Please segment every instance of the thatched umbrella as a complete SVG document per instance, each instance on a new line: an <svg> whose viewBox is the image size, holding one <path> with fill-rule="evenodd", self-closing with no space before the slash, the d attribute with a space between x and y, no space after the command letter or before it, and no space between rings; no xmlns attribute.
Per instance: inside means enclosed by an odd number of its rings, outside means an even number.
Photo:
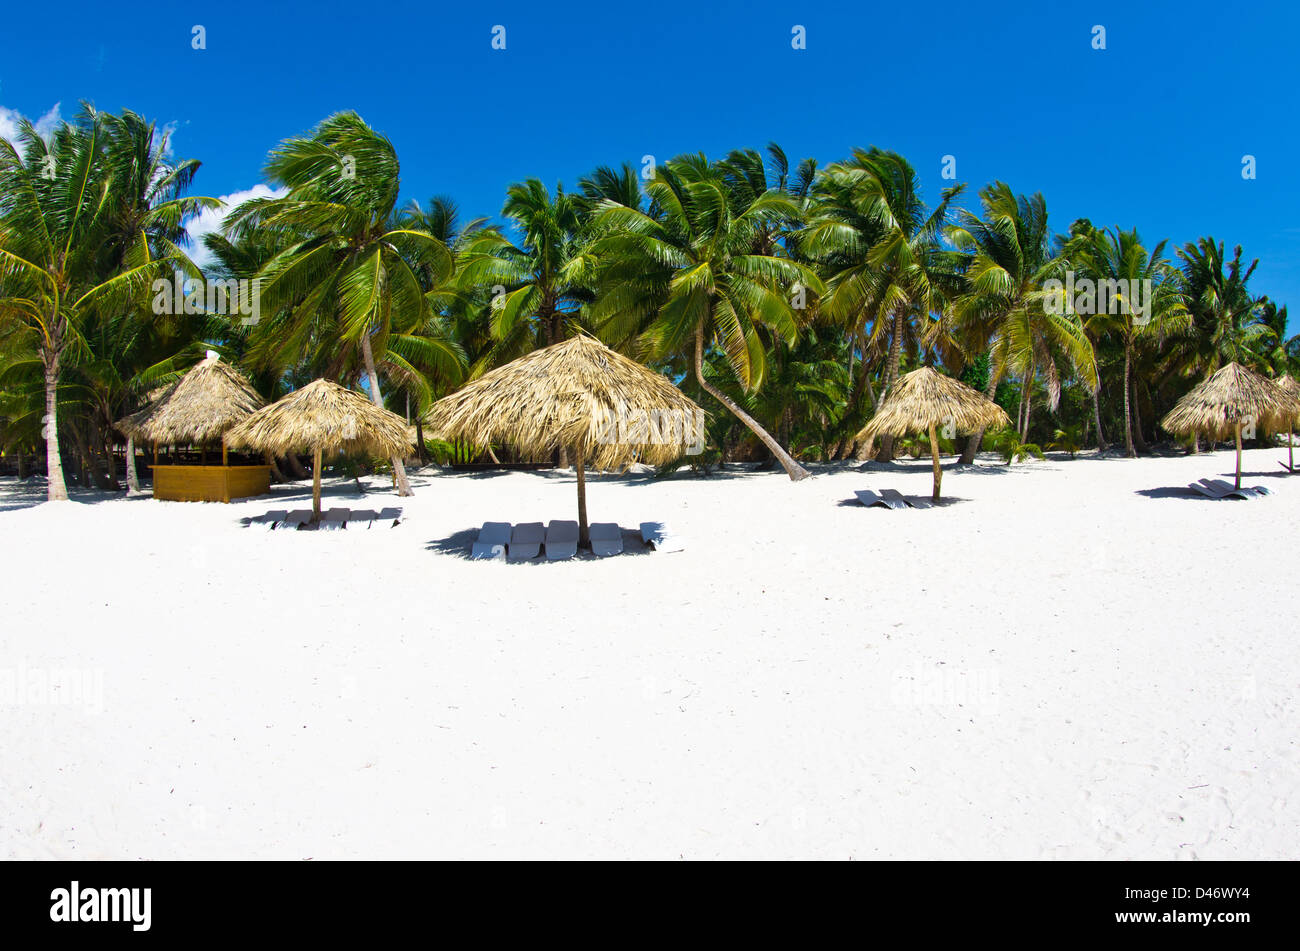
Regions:
<svg viewBox="0 0 1300 951"><path fill-rule="evenodd" d="M937 430L942 427L950 436L963 435L998 426L1010 425L1009 417L998 405L973 388L930 367L922 367L903 376L891 389L873 417L857 436L860 441L883 435L903 436L909 433L928 431L933 465L933 501L939 501L942 472L940 463Z"/></svg>
<svg viewBox="0 0 1300 951"><path fill-rule="evenodd" d="M1241 488L1242 426L1271 428L1285 423L1295 412L1294 400L1276 383L1234 362L1228 364L1189 391L1161 421L1162 428L1176 434L1207 433L1215 440L1226 439L1230 434L1235 437L1236 453L1236 489Z"/></svg>
<svg viewBox="0 0 1300 951"><path fill-rule="evenodd" d="M479 444L504 443L529 456L546 456L563 447L571 450L576 461L580 542L589 543L585 488L585 465L606 469L622 468L636 461L657 465L674 460L694 445L702 446L704 411L663 376L617 353L586 334L579 334L569 340L538 350L487 373L437 403L429 410L428 422L434 435L446 440L463 439Z"/></svg>
<svg viewBox="0 0 1300 951"><path fill-rule="evenodd" d="M156 448L159 444L172 445L194 444L204 448L207 444L221 439L224 433L264 405L265 401L244 376L209 350L208 355L175 383L150 393L149 406L115 423L117 429L134 441L152 442ZM223 465L226 458L223 447Z"/></svg>
<svg viewBox="0 0 1300 951"><path fill-rule="evenodd" d="M318 379L253 414L225 434L227 446L252 448L280 455L309 448L313 455L313 519L319 521L321 509L321 462L325 453L368 453L384 456L404 456L411 451L412 445L405 420L396 414L375 405L362 394L324 379Z"/></svg>
<svg viewBox="0 0 1300 951"><path fill-rule="evenodd" d="M1289 375L1284 375L1276 381L1277 386L1289 397L1293 405L1293 412L1285 419L1288 435L1288 470L1294 473L1295 469L1293 455L1294 432L1297 421L1300 417L1300 382Z"/></svg>

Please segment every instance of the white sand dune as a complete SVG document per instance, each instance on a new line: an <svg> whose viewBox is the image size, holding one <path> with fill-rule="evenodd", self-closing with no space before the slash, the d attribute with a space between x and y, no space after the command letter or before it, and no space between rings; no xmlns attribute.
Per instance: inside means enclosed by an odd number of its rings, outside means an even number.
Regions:
<svg viewBox="0 0 1300 951"><path fill-rule="evenodd" d="M691 539L688 550L551 564L471 563L462 554L481 521L575 518L571 474L415 475L416 497L398 501L379 478L365 499L347 482L330 483L327 504L404 506L410 519L394 530L270 533L240 527L239 517L305 504L301 486L228 507L122 499L31 506L36 488L0 483L3 597L0 670L29 695L0 697L0 855L5 857L326 859L351 857L1294 858L1300 854L1299 663L1293 594L1300 481L1282 477L1276 450L1246 453L1247 482L1273 488L1266 500L1214 502L1190 496L1188 481L1232 472L1231 453L1134 461L1082 457L946 473L951 505L931 511L871 511L852 503L855 488L929 492L929 462L904 463L887 472L823 466L817 478L793 485L779 471L665 479L594 477L588 492L592 518L634 529L642 520L667 519ZM45 695L40 688L70 669L84 679Z"/></svg>

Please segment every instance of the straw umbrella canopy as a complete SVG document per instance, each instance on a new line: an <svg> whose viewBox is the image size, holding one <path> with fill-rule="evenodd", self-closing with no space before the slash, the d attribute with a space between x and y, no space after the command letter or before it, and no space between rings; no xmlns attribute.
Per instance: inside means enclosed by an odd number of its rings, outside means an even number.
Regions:
<svg viewBox="0 0 1300 951"><path fill-rule="evenodd" d="M224 433L264 405L265 401L244 376L210 350L207 357L175 383L151 393L149 406L115 423L117 429L134 440L166 445L193 444L201 446L220 440Z"/></svg>
<svg viewBox="0 0 1300 951"><path fill-rule="evenodd" d="M532 457L549 455L563 446L571 450L576 461L580 541L589 543L585 488L585 466L616 470L637 461L658 465L674 460L694 446L702 446L705 412L665 377L617 353L588 335L580 334L570 339L538 350L487 373L431 406L427 417L432 433L445 440L462 439L481 445L504 444Z"/></svg>
<svg viewBox="0 0 1300 951"><path fill-rule="evenodd" d="M319 521L321 509L321 473L323 456L327 453L368 453L386 457L407 455L413 449L407 425L401 416L377 406L362 394L324 379L318 379L247 417L244 421L226 433L225 442L230 447L247 447L280 455L308 449L313 453L313 519Z"/></svg>
<svg viewBox="0 0 1300 951"><path fill-rule="evenodd" d="M1242 429L1244 425L1270 428L1284 424L1296 414L1295 400L1276 383L1234 362L1226 365L1188 392L1162 420L1161 425L1166 431L1179 434L1205 433L1218 440L1234 436L1236 449L1236 489L1241 487Z"/></svg>
<svg viewBox="0 0 1300 951"><path fill-rule="evenodd" d="M883 435L902 436L912 433L928 432L932 457L934 481L932 499L939 501L942 472L939 457L937 429L942 428L952 435L966 435L980 430L1010 425L1009 417L998 405L975 389L930 367L922 367L903 376L890 391L873 417L858 435L858 441Z"/></svg>
<svg viewBox="0 0 1300 951"><path fill-rule="evenodd" d="M1284 375L1276 381L1277 386L1289 397L1293 405L1293 411L1285 421L1288 434L1288 470L1294 472L1295 469L1293 455L1294 432L1298 418L1300 418L1300 382L1289 375Z"/></svg>

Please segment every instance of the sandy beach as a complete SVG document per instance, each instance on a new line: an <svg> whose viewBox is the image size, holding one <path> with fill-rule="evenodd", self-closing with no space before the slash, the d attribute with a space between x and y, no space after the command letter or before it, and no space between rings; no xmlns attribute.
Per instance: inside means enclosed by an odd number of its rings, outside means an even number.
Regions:
<svg viewBox="0 0 1300 951"><path fill-rule="evenodd" d="M230 506L74 493L73 502L43 504L43 483L0 482L0 550L6 587L0 634L0 856L7 858L432 858L437 857L1290 859L1300 852L1299 673L1292 586L1300 560L1292 541L1300 490L1276 465L1286 450L1247 451L1245 483L1270 486L1269 499L1216 502L1193 496L1185 484L1203 476L1232 477L1232 453L1133 460L1079 456L946 472L947 506L929 511L863 509L853 490L884 487L929 494L928 459L871 468L820 465L804 483L734 465L710 477L589 476L588 501L593 521L667 520L689 540L686 550L539 564L474 563L464 556L481 522L575 518L573 473L411 474L416 497L397 500L385 478L326 482L326 504L405 509L398 528L297 533L243 528L240 518L311 503L304 483Z"/></svg>

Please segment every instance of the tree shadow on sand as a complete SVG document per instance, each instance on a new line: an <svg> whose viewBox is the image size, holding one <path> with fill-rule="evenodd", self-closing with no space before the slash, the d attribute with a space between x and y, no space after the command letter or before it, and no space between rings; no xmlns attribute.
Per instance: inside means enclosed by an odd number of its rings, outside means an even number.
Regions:
<svg viewBox="0 0 1300 951"><path fill-rule="evenodd" d="M0 481L0 512L14 511L36 507L47 502L48 489L44 477L27 479L20 483L16 479L6 478ZM68 492L70 501L80 504L93 505L114 501L139 501L151 499L149 491L129 496L126 490L104 490L69 487Z"/></svg>

